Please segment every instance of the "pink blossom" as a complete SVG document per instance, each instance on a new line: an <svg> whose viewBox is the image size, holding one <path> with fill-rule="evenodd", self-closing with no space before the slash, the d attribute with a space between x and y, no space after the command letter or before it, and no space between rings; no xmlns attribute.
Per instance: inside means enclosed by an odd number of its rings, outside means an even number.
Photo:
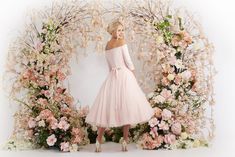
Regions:
<svg viewBox="0 0 235 157"><path fill-rule="evenodd" d="M80 117L84 117L88 114L89 110L89 106L86 106L78 110L79 115Z"/></svg>
<svg viewBox="0 0 235 157"><path fill-rule="evenodd" d="M58 79L61 81L62 81L66 78L65 74L60 71L58 71L57 74Z"/></svg>
<svg viewBox="0 0 235 157"><path fill-rule="evenodd" d="M155 148L160 146L159 142L156 140L152 139L150 135L148 133L144 133L141 139L141 142L144 149L151 149L149 150L155 149Z"/></svg>
<svg viewBox="0 0 235 157"><path fill-rule="evenodd" d="M48 103L48 101L47 100L43 98L39 98L37 101L39 104L45 107Z"/></svg>
<svg viewBox="0 0 235 157"><path fill-rule="evenodd" d="M188 80L189 80L191 76L192 76L190 71L188 70L187 70L183 72L182 71L181 75L183 79Z"/></svg>
<svg viewBox="0 0 235 157"><path fill-rule="evenodd" d="M66 152L69 151L69 142L63 142L60 144L60 148L61 150Z"/></svg>
<svg viewBox="0 0 235 157"><path fill-rule="evenodd" d="M157 127L153 127L152 129L151 127L150 136L151 134L154 139L157 135L158 137L158 128Z"/></svg>
<svg viewBox="0 0 235 157"><path fill-rule="evenodd" d="M161 95L166 99L170 99L172 96L171 91L164 88L161 92L160 95Z"/></svg>
<svg viewBox="0 0 235 157"><path fill-rule="evenodd" d="M54 134L53 134L49 136L46 141L48 142L46 143L50 146L52 146L56 143L57 139Z"/></svg>
<svg viewBox="0 0 235 157"><path fill-rule="evenodd" d="M176 140L176 136L173 134L168 134L164 136L164 142L167 144L173 144Z"/></svg>
<svg viewBox="0 0 235 157"><path fill-rule="evenodd" d="M46 97L50 97L51 94L49 90L43 90L40 92L46 96Z"/></svg>
<svg viewBox="0 0 235 157"><path fill-rule="evenodd" d="M176 135L180 135L181 133L182 127L181 129L181 124L178 122L174 123L173 123L171 127L171 131Z"/></svg>
<svg viewBox="0 0 235 157"><path fill-rule="evenodd" d="M61 120L58 125L58 128L64 130L65 131L69 129L70 125L67 121L63 120Z"/></svg>
<svg viewBox="0 0 235 157"><path fill-rule="evenodd" d="M29 128L34 128L36 125L36 120L35 122L34 118L30 117L29 122L28 120L28 124Z"/></svg>
<svg viewBox="0 0 235 157"><path fill-rule="evenodd" d="M163 85L168 86L170 84L169 80L165 77L163 77L161 81Z"/></svg>
<svg viewBox="0 0 235 157"><path fill-rule="evenodd" d="M175 77L174 81L178 86L180 84L181 80L182 80L180 75L177 74Z"/></svg>
<svg viewBox="0 0 235 157"><path fill-rule="evenodd" d="M167 109L163 109L162 114L162 119L165 120L169 120L170 119L172 115L171 111Z"/></svg>
<svg viewBox="0 0 235 157"><path fill-rule="evenodd" d="M148 122L148 124L151 126L149 127L154 127L155 126L159 123L158 119L154 117L155 118L150 119Z"/></svg>
<svg viewBox="0 0 235 157"><path fill-rule="evenodd" d="M64 92L64 88L58 87L57 86L56 93L61 94Z"/></svg>
<svg viewBox="0 0 235 157"><path fill-rule="evenodd" d="M158 125L159 129L164 130L169 130L169 126L166 122L162 120Z"/></svg>
<svg viewBox="0 0 235 157"><path fill-rule="evenodd" d="M51 116L53 116L52 112L48 109L44 109L46 110L42 110L39 115L42 119L46 119Z"/></svg>

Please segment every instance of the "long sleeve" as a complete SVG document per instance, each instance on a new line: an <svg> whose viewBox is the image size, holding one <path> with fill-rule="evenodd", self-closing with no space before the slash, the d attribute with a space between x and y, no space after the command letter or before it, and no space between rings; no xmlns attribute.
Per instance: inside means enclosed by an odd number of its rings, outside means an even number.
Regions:
<svg viewBox="0 0 235 157"><path fill-rule="evenodd" d="M106 56L105 56L107 64L108 64L109 72L111 70L111 66Z"/></svg>
<svg viewBox="0 0 235 157"><path fill-rule="evenodd" d="M126 46L125 44L122 51L123 53L124 60L127 66L130 70L134 70L135 68L130 56L128 48L127 44Z"/></svg>

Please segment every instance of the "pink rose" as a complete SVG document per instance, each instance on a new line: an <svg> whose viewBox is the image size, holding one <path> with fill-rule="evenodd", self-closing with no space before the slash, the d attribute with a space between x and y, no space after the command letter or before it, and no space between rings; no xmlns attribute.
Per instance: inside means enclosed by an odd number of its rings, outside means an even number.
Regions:
<svg viewBox="0 0 235 157"><path fill-rule="evenodd" d="M171 91L164 88L161 92L160 95L161 95L166 99L170 99L172 96Z"/></svg>
<svg viewBox="0 0 235 157"><path fill-rule="evenodd" d="M46 141L48 142L46 143L50 146L52 146L56 143L57 139L54 134L53 134L49 136Z"/></svg>
<svg viewBox="0 0 235 157"><path fill-rule="evenodd" d="M169 120L170 119L172 115L171 111L167 109L163 109L162 114L162 119L165 120Z"/></svg>
<svg viewBox="0 0 235 157"><path fill-rule="evenodd" d="M175 122L177 123L173 123L171 127L171 131L176 135L180 135L182 130L181 125L179 122Z"/></svg>
<svg viewBox="0 0 235 157"><path fill-rule="evenodd" d="M60 149L63 151L68 152L69 150L69 142L62 142L60 145Z"/></svg>
<svg viewBox="0 0 235 157"><path fill-rule="evenodd" d="M150 119L148 122L148 124L151 126L149 127L154 127L155 126L159 123L158 119L154 117L155 118Z"/></svg>

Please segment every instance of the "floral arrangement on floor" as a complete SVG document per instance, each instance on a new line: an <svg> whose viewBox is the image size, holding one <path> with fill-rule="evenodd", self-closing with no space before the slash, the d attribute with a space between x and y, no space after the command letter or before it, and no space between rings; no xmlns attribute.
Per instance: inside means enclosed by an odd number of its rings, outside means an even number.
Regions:
<svg viewBox="0 0 235 157"><path fill-rule="evenodd" d="M155 37L155 43L150 46L154 47L152 51L144 56L146 65L154 67L148 74L155 82L155 91L148 93L148 99L155 111L155 115L151 119L148 124L140 125L135 138L139 146L145 149L157 149L162 148L166 149L181 148L188 148L202 146L208 146L210 140L213 139L214 133L213 110L214 101L213 94L213 77L215 73L212 60L213 46L204 35L199 25L188 12L181 10L174 10L171 6L169 1L148 1L146 5L137 7L131 10L131 14L139 28L141 33L153 35L148 39L152 41ZM211 115L206 115L209 107L211 110ZM145 25L148 29L142 30ZM143 70L148 71L148 69ZM156 76L156 71L158 72Z"/></svg>
<svg viewBox="0 0 235 157"><path fill-rule="evenodd" d="M133 126L130 130L130 142L136 142L138 147L145 149L162 149L188 148L202 146L207 146L214 135L213 108L214 101L213 94L213 82L214 70L212 56L213 46L204 35L198 22L188 13L182 14L167 1L160 0L154 1L150 0L140 4L127 3L111 10L102 8L100 3L87 4L80 1L69 1L53 2L52 7L32 14L24 32L10 47L5 77L12 82L9 96L13 102L21 105L15 115L15 124L12 136L4 147L8 149L32 149L36 148L57 149L64 151L78 151L80 146L95 142L97 128L85 123L85 117L89 111L88 107L78 106L71 94L69 88L65 86L66 77L71 74L69 62L77 47L80 47L77 59L82 53L82 49L88 47L90 42L95 43L97 51L102 50L105 27L103 16L107 13L120 17L130 27L126 28L128 42L136 48L135 55L143 64L143 68L141 72L146 76L140 80L142 87L150 86L152 91L148 95L148 99L155 111L155 115L149 122ZM120 142L122 138L122 128L108 128L105 132L104 141ZM207 108L211 108L211 118L207 114ZM138 45L138 41L143 42Z"/></svg>

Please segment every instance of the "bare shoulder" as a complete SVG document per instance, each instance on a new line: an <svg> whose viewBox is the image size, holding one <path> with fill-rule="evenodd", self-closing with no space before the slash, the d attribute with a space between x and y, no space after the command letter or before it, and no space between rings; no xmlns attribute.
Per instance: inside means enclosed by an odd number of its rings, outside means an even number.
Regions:
<svg viewBox="0 0 235 157"><path fill-rule="evenodd" d="M113 41L108 41L106 44L105 50L107 50L117 47L121 46L126 44L126 43L125 39L119 39L121 40Z"/></svg>
<svg viewBox="0 0 235 157"><path fill-rule="evenodd" d="M122 39L118 40L118 45L121 45L119 46L126 44L126 43L125 39Z"/></svg>

